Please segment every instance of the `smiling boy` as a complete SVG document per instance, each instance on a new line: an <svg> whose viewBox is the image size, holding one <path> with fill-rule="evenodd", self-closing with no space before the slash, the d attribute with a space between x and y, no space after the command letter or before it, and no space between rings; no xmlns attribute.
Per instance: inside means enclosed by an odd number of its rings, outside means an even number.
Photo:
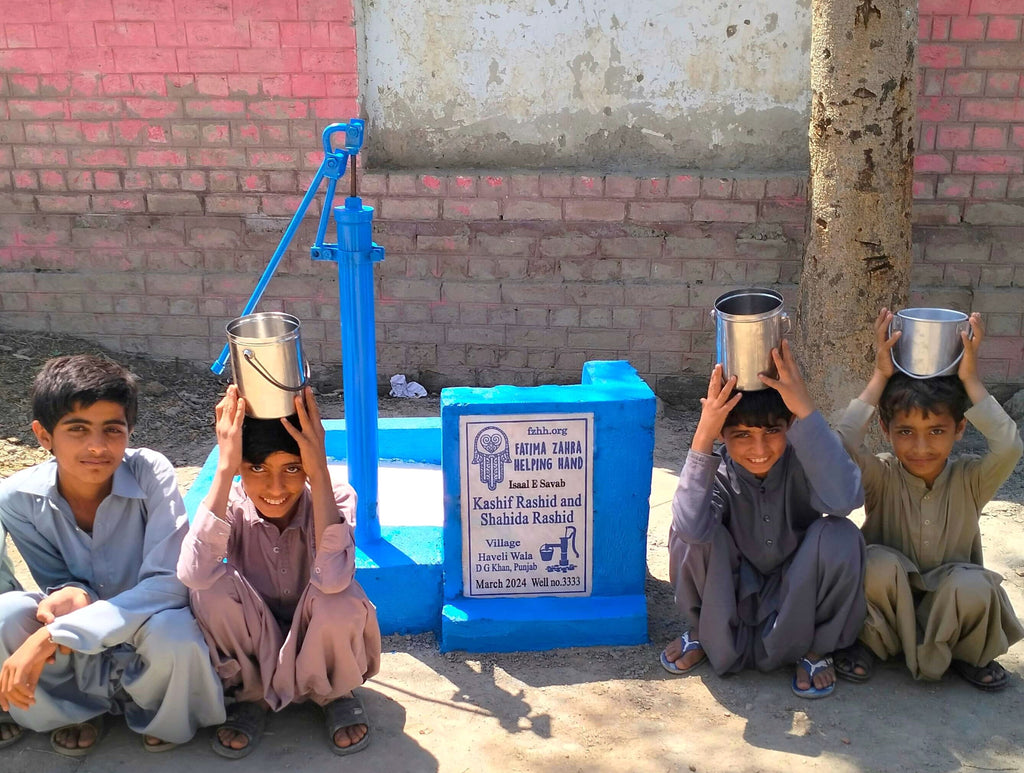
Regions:
<svg viewBox="0 0 1024 773"><path fill-rule="evenodd" d="M686 674L707 660L719 675L751 668L766 671L796 663L791 690L802 698L820 698L832 693L836 680L829 653L854 641L863 620L864 602L862 583L864 544L856 526L843 517L863 502L859 473L811 400L787 341L772 353L779 375L777 379L760 376L767 389L733 394L736 377L723 382L721 365L716 365L672 504L673 520L669 535L670 575L678 606L691 627L666 647L661 656L662 666L672 674ZM725 447L715 453L714 441L719 440Z"/></svg>
<svg viewBox="0 0 1024 773"><path fill-rule="evenodd" d="M134 377L120 365L99 357L78 355L47 360L32 386L33 430L41 446L53 454L54 459L20 472L0 483L0 518L42 591L3 593L0 606L0 746L12 745L24 735L21 727L49 733L52 749L62 755L79 757L90 751L102 735L104 714L124 714L129 727L143 736L147 751L163 751L190 739L200 725L218 722L223 716L220 684L210 666L204 640L187 606L187 593L173 571L187 522L172 466L165 457L147 449L128 449L128 440L137 415L137 389Z"/></svg>
<svg viewBox="0 0 1024 773"><path fill-rule="evenodd" d="M288 419L258 419L245 416L245 401L233 384L215 410L219 461L209 491L198 509L181 551L177 574L191 590L191 602L230 702L226 722L217 729L211 744L217 754L234 760L250 754L260 742L269 710L279 711L290 704L310 700L322 707L331 751L340 756L360 751L370 742L370 729L360 697L351 692L379 669L381 642L375 609L355 579L355 548L352 524L356 501L355 491L347 484L331 482L324 443L324 429L310 388L295 398L296 414Z"/></svg>
<svg viewBox="0 0 1024 773"><path fill-rule="evenodd" d="M978 689L991 691L1005 688L1009 675L995 659L1024 636L1024 631L1001 587L1002 576L984 568L979 520L982 510L1014 468L1024 445L1013 421L986 390L977 373L977 353L985 333L978 313L969 316L970 335L962 333L964 351L956 375L918 380L896 372L890 352L901 334L887 335L893 313L883 308L875 320L876 352L875 371L859 397L851 401L838 428L846 448L862 470L866 495L864 533L868 548L865 580L868 614L858 642L835 657L838 674L855 682L870 679L875 657L889 659L903 653L908 669L916 679L938 680L950 668ZM952 455L954 443L962 437L969 419L988 440L989 450L984 456ZM877 404L881 429L893 451L875 456L863 443Z"/></svg>

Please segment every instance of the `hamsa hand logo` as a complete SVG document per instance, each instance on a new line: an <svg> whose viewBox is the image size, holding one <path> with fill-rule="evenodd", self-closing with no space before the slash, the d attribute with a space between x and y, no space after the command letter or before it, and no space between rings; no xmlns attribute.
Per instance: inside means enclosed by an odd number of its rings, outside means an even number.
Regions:
<svg viewBox="0 0 1024 773"><path fill-rule="evenodd" d="M504 480L504 464L511 462L508 438L504 431L495 426L488 426L478 432L474 441L474 451L471 463L479 466L480 481L488 486L489 490L494 491L498 485Z"/></svg>

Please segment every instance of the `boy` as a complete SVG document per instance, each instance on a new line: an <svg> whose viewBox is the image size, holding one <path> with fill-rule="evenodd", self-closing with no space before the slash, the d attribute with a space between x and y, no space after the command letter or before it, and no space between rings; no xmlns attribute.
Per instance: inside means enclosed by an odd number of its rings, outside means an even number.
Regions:
<svg viewBox="0 0 1024 773"><path fill-rule="evenodd" d="M310 388L294 400L298 418L262 420L245 417L245 402L233 384L215 410L219 458L211 488L198 509L181 552L177 574L191 590L192 608L205 634L215 666L234 702L212 741L214 752L231 759L246 756L258 745L269 712L310 698L323 708L331 751L340 755L361 751L371 737L362 703L351 691L379 671L381 641L374 608L354 578L355 558L352 523L356 494L348 484L333 484L329 474L321 419Z"/></svg>
<svg viewBox="0 0 1024 773"><path fill-rule="evenodd" d="M49 733L52 748L61 755L79 757L89 752L101 737L105 713L124 713L129 728L143 735L146 751L162 751L189 740L199 726L223 719L222 693L201 634L187 607L187 593L173 571L187 522L172 466L164 456L146 449L127 449L137 413L137 388L134 376L114 362L85 354L47 360L32 387L33 432L54 459L21 471L0 483L0 517L42 592L8 592L0 596L0 737L12 743L24 736L21 727Z"/></svg>
<svg viewBox="0 0 1024 773"><path fill-rule="evenodd" d="M735 376L723 383L721 365L716 365L673 501L673 521L669 536L670 574L677 603L692 627L661 654L661 663L671 674L686 674L707 659L719 675L752 667L765 671L796 662L792 691L802 698L821 698L833 693L835 677L829 653L854 641L864 619L864 600L862 587L864 544L856 526L843 517L862 503L860 474L813 404L786 340L772 353L779 377L758 376L770 389L734 394ZM712 446L717 437L725 446L715 455Z"/></svg>
<svg viewBox="0 0 1024 773"><path fill-rule="evenodd" d="M1015 424L986 390L977 374L977 353L985 331L978 313L969 315L972 337L962 333L964 351L956 376L916 380L895 371L890 352L901 334L887 335L892 313L883 308L875 320L876 358L874 373L858 399L851 400L838 429L845 446L862 470L866 495L866 518L862 528L868 547L865 579L868 613L859 641L837 657L837 669L842 677L861 682L871 677L874 655L884 660L903 653L910 672L917 679L938 680L950 668L980 690L994 691L1007 686L1008 674L994 659L1024 634L1002 587L1000 575L984 569L979 521L981 511L1013 469L1022 452L1022 441ZM954 442L962 437L968 418L988 440L989 452L984 456L963 455L950 458ZM863 442L876 404L882 431L892 446L893 454L872 455Z"/></svg>

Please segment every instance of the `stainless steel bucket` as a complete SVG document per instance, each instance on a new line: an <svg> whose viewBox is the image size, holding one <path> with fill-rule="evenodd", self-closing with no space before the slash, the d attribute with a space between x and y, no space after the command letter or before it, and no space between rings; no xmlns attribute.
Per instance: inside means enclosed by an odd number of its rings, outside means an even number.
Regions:
<svg viewBox="0 0 1024 773"><path fill-rule="evenodd" d="M969 329L968 315L958 311L939 308L911 308L896 312L890 324L889 332L903 331L891 351L893 364L902 372L911 377L921 379L949 375L956 372L963 354L963 344L960 333Z"/></svg>
<svg viewBox="0 0 1024 773"><path fill-rule="evenodd" d="M303 357L300 334L301 323L295 316L279 312L261 312L236 318L227 324L226 330L234 379L240 394L246 401L247 414L255 418L267 419L284 417L295 413L294 396L306 386L308 378L308 366Z"/></svg>
<svg viewBox="0 0 1024 773"><path fill-rule="evenodd" d="M716 324L716 361L722 364L724 378L737 377L737 390L752 391L767 388L757 377L760 372L773 377L777 376L770 350L779 346L784 335L790 332L790 318L783 310L783 298L778 292L763 288L750 288L731 291L722 295L716 300L711 314Z"/></svg>

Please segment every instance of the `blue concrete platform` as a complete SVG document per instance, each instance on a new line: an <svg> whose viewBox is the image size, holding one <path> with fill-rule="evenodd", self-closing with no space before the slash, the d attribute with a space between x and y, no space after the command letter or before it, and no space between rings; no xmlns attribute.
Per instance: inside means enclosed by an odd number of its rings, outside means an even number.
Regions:
<svg viewBox="0 0 1024 773"><path fill-rule="evenodd" d="M652 391L627 361L598 361L585 364L580 384L529 387L453 388L442 390L441 407L444 459L444 606L441 618L441 650L491 651L541 650L571 646L640 644L647 642L646 580L646 539L652 474L656 401ZM592 586L582 595L529 595L542 587L523 586L523 595L480 597L478 587L464 589L464 533L461 471L467 462L466 438L459 444L461 420L483 427L493 415L495 424L510 427L534 417L593 416L592 491L582 493L592 499ZM504 481L492 487L498 502L517 498L516 487ZM528 525L519 534L523 545L531 545ZM512 446L507 455L514 470L516 451ZM586 523L575 521L581 536ZM468 560L477 561L480 549Z"/></svg>
<svg viewBox="0 0 1024 773"><path fill-rule="evenodd" d="M647 611L645 595L598 596L575 598L487 599L462 598L443 605L441 622L443 651L458 649L473 652L507 652L598 645L631 645L647 642Z"/></svg>

